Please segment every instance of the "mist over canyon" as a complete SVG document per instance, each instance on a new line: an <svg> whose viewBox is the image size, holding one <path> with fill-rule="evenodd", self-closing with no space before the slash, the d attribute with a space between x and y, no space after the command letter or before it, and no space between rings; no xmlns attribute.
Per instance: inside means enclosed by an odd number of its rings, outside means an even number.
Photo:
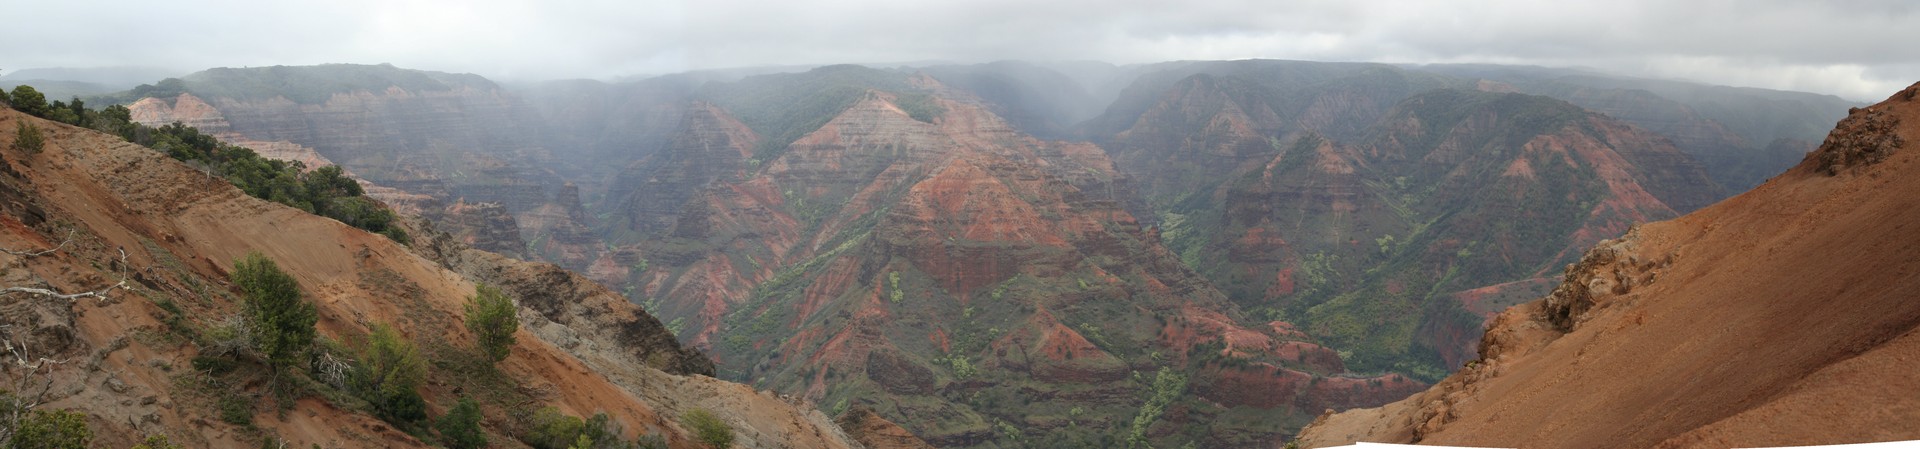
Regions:
<svg viewBox="0 0 1920 449"><path fill-rule="evenodd" d="M412 251L479 282L501 283L524 302L554 294L555 280L511 280L462 252L551 263L581 276L562 291L603 288L658 320L643 347L686 345L713 363L666 363L777 394L834 416L858 412L939 447L1107 447L1130 444L1217 447L1278 444L1323 411L1378 406L1417 392L1478 357L1482 324L1509 306L1546 295L1586 248L1647 222L1674 218L1751 187L1795 163L1853 103L1829 96L1611 76L1580 70L1498 65L1405 65L1242 59L1134 65L1008 62L887 68L841 65L798 70L698 72L620 82L584 80L502 84L478 76L350 64L210 69L89 98L88 104L125 104L129 121L159 127L178 122L227 143L311 168L335 164L409 224ZM604 317L556 318L541 315L577 330Z"/></svg>

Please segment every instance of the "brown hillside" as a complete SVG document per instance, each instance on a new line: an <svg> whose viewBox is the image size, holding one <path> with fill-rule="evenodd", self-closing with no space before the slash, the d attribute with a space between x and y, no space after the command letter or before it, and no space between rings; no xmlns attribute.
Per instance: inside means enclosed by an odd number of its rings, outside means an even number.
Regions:
<svg viewBox="0 0 1920 449"><path fill-rule="evenodd" d="M0 245L0 286L43 288L67 292L91 291L127 278L128 289L112 291L106 300L57 301L40 295L13 294L0 297L0 334L55 362L42 377L53 380L45 408L87 412L97 447L128 447L147 434L164 433L185 447L256 447L270 434L295 447L423 447L422 443L376 419L310 394L285 413L275 413L260 384L236 384L240 398L251 398L253 430L223 422L211 398L227 392L194 387L201 375L192 360L198 351L188 335L240 310L225 281L233 259L259 250L295 277L319 311L321 335L348 342L376 323L390 323L418 345L429 362L425 395L431 414L442 414L460 395L486 396L486 384L447 357L473 345L459 317L476 279L503 284L521 305L522 332L510 357L499 365L511 384L502 397L520 398L527 407L552 405L575 417L608 411L630 439L638 434L665 434L673 447L695 447L676 417L695 407L709 409L738 430L742 447L857 447L821 413L739 385L702 376L669 374L649 366L680 372L700 372L703 360L672 343L655 320L604 289L545 264L529 264L461 248L468 278L389 240L328 219L249 197L231 186L153 151L104 134L0 110L0 141L13 142L16 124L24 121L45 130L48 144L40 154L0 151ZM483 400L487 430L495 447L521 447L509 434L517 422L503 404ZM10 389L25 371L12 367L0 371L0 380ZM36 258L10 253L59 249ZM430 233L415 238L445 248ZM531 294L543 282L547 296ZM174 304L181 312L170 312L160 304Z"/></svg>
<svg viewBox="0 0 1920 449"><path fill-rule="evenodd" d="M1567 271L1564 282L1547 298L1518 306L1496 317L1483 340L1480 359L1430 390L1387 406L1324 416L1302 432L1304 446L1326 446L1358 441L1511 447L1754 447L1919 439L1920 378L1911 365L1920 348L1920 240L1910 227L1920 222L1920 157L1910 149L1920 137L1919 83L1874 106L1853 111L1815 152L1793 169L1750 192L1674 220L1645 225L1619 239L1601 243Z"/></svg>

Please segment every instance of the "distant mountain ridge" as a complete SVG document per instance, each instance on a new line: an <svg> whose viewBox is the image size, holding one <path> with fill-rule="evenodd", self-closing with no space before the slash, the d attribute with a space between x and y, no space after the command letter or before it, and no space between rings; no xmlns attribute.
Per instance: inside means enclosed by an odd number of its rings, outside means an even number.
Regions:
<svg viewBox="0 0 1920 449"><path fill-rule="evenodd" d="M1749 88L1740 88L1676 81L1607 76L1590 72L1518 66L1461 65L1414 66L1410 69L1467 77L1475 77L1505 84L1518 91L1563 99L1670 137L1684 151L1703 161L1717 181L1737 191L1745 191L1792 165L1817 142L1846 109L1864 105L1828 95Z"/></svg>
<svg viewBox="0 0 1920 449"><path fill-rule="evenodd" d="M1171 248L1248 311L1300 325L1302 330L1354 355L1348 361L1365 370L1392 370L1436 378L1468 358L1480 319L1458 295L1482 287L1530 279L1572 260L1578 249L1635 223L1664 218L1716 201L1723 193L1692 159L1652 134L1558 100L1521 94L1480 92L1473 82L1372 64L1334 64L1281 61L1193 62L1159 78L1145 77L1102 118L1088 123L1090 131L1126 124L1107 139L1119 166L1133 173Z"/></svg>

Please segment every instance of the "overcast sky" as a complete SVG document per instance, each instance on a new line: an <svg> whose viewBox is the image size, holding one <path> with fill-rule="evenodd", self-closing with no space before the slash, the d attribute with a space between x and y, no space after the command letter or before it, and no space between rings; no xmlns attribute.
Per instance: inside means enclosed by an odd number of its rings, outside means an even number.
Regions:
<svg viewBox="0 0 1920 449"><path fill-rule="evenodd" d="M1592 67L1623 74L1826 93L1857 100L1879 100L1920 78L1920 18L1909 0L1564 0L1362 1L1332 0L966 0L689 1L337 0L301 3L264 0L32 0L7 4L0 33L0 71L39 67L160 66L190 71L211 67L385 62L408 68L475 73L499 79L599 78L742 66L921 61L1098 60L1122 64L1171 60L1263 58L1387 62L1482 62Z"/></svg>

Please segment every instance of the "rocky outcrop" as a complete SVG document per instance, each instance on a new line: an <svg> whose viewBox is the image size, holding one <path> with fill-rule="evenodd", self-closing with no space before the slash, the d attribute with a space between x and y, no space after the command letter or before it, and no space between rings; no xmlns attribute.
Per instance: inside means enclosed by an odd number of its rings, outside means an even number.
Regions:
<svg viewBox="0 0 1920 449"><path fill-rule="evenodd" d="M1568 266L1561 284L1550 294L1541 300L1547 321L1563 332L1570 331L1597 304L1609 298L1629 293L1636 286L1655 282L1656 269L1672 262L1670 257L1660 260L1644 260L1635 252L1634 244L1639 238L1636 228L1619 239L1602 241L1594 246L1579 262ZM1500 347L1490 347L1486 350L1499 351Z"/></svg>
<svg viewBox="0 0 1920 449"><path fill-rule="evenodd" d="M443 227L461 232L457 237L461 241L478 249L505 255L522 256L527 255L528 245L520 239L519 225L511 213L497 203L470 203L458 201L437 211L424 207L419 216L437 220Z"/></svg>
<svg viewBox="0 0 1920 449"><path fill-rule="evenodd" d="M538 317L535 322L552 324L547 326L527 326L564 349L579 352L611 351L606 357L636 366L645 366L675 374L713 376L713 362L697 351L682 346L658 320L642 311L629 300L582 276L548 263L527 262L472 248L446 233L437 231L424 221L409 222L416 239L415 251L446 268L480 282L497 286L514 297L525 312Z"/></svg>
<svg viewBox="0 0 1920 449"><path fill-rule="evenodd" d="M1325 415L1301 432L1302 446L1313 447L1360 441L1503 447L1741 447L1817 445L1912 439L1920 436L1898 423L1914 419L1914 400L1885 393L1920 383L1899 361L1920 355L1920 310L1910 299L1920 292L1920 279L1907 275L1920 265L1903 249L1915 244L1903 228L1920 214L1913 191L1920 191L1920 179L1909 175L1917 161L1902 149L1920 130L1903 123L1920 114L1910 88L1842 123L1823 149L1755 190L1673 220L1648 224L1597 246L1566 270L1562 283L1547 297L1509 309L1490 322L1478 360L1427 391L1384 407Z"/></svg>
<svg viewBox="0 0 1920 449"><path fill-rule="evenodd" d="M854 439L869 449L934 449L929 445L896 424L887 420L866 406L854 406L834 421Z"/></svg>
<svg viewBox="0 0 1920 449"><path fill-rule="evenodd" d="M1841 120L1834 130L1817 150L1809 154L1808 158L1818 161L1817 168L1831 175L1837 175L1846 171L1877 163L1885 159L1905 144L1905 140L1895 132L1900 119L1889 115L1886 109L1854 108L1846 119ZM1899 94L1910 100L1915 91L1910 89Z"/></svg>

